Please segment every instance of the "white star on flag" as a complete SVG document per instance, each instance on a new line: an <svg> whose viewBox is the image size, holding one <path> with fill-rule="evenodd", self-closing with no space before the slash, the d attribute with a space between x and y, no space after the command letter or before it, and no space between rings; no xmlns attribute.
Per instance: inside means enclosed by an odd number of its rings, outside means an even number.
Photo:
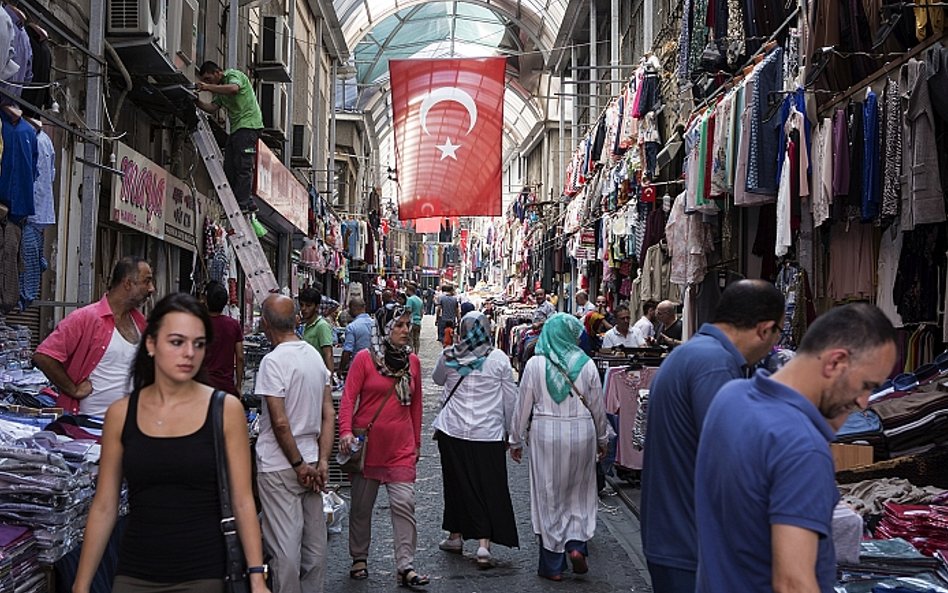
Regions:
<svg viewBox="0 0 948 593"><path fill-rule="evenodd" d="M442 152L440 160L444 160L446 157L450 157L457 161L458 160L456 154L457 149L461 147L461 145L454 145L449 137L447 138L444 144L435 146Z"/></svg>

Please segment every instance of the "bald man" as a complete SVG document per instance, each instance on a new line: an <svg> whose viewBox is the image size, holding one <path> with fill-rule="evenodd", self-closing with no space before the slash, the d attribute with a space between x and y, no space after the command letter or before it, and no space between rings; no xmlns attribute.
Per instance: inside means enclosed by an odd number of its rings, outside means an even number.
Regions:
<svg viewBox="0 0 948 593"><path fill-rule="evenodd" d="M325 577L327 535L321 493L328 480L329 458L333 443L335 414L332 402L330 374L320 354L296 334L296 303L283 295L271 295L263 301L261 327L274 348L261 361L255 382L255 392L261 399L260 432L256 447L257 461L257 483L263 515L262 528L267 547L273 555L270 565L275 581L285 591L322 591Z"/></svg>
<svg viewBox="0 0 948 593"><path fill-rule="evenodd" d="M677 304L669 300L664 300L658 304L655 315L656 319L659 323L656 333L655 342L661 346L668 346L671 350L682 344L682 323L677 313Z"/></svg>

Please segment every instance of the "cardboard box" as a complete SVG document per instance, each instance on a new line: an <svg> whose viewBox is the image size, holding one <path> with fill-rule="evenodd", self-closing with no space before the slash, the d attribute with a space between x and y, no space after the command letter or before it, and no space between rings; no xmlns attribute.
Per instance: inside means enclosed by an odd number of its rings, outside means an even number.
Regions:
<svg viewBox="0 0 948 593"><path fill-rule="evenodd" d="M873 447L868 445L855 445L831 443L831 452L833 456L835 468L837 472L853 468L873 464Z"/></svg>

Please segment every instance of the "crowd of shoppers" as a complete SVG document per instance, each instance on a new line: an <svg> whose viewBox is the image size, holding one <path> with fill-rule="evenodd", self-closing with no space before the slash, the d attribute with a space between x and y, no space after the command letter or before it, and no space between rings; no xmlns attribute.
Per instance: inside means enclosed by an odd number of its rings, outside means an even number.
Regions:
<svg viewBox="0 0 948 593"><path fill-rule="evenodd" d="M611 309L600 294L594 307L583 292L574 314L560 312L541 287L531 295L538 337L516 383L509 357L494 347L490 301L480 311L447 284L435 306L436 321L444 347L430 377L442 390L433 430L441 461L443 502L441 551L462 554L466 539L478 542L474 557L479 568L493 567L492 545L520 546L507 477L507 452L516 464L529 457L531 524L538 546L537 575L555 581L588 571L589 541L595 534L599 488L596 468L614 434L606 416L602 386L592 353L661 344L671 351L650 386L641 506L642 541L655 593L833 589L835 572L830 523L837 498L828 443L849 412L867 406L869 394L885 380L897 357L892 323L872 304L852 304L830 310L811 325L794 358L773 374L750 370L776 346L784 323L785 297L768 281L742 280L727 286L710 322L685 341L675 302L643 302L639 319L622 303ZM254 470L240 400L243 376L242 331L224 312L230 298L223 285L208 284L203 302L180 292L159 300L146 320L138 310L155 289L145 260L127 257L116 265L104 299L67 317L37 350L35 360L66 396L105 416L98 482L72 593L87 593L118 517L121 481L128 481L130 509L113 588L120 593L148 591L223 592L225 560L214 449L214 403L220 400L234 528L243 546L252 593L280 593L315 592L325 590L326 526L322 501L335 431L333 347L342 342L340 374L346 377L338 412L339 451L347 454L363 446L364 468L353 475L348 541L351 580L369 579L373 513L379 489L386 487L393 532L394 565L399 585L422 590L432 579L416 570L417 532L414 489L422 437L422 373L419 336L426 304L412 282L403 293L386 288L372 316L361 297L348 299L344 339L336 339L338 303L307 287L294 299L273 294L261 304L261 329L273 347L257 369L254 392L262 401ZM250 480L255 478L262 514L258 522ZM118 378L131 367L130 384Z"/></svg>

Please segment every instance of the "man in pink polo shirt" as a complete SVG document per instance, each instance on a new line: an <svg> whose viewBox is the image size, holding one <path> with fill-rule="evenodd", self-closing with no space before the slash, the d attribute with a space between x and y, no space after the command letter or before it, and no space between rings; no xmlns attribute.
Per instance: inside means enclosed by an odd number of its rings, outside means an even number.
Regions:
<svg viewBox="0 0 948 593"><path fill-rule="evenodd" d="M139 257L124 257L115 266L112 272L108 292L97 302L78 309L66 316L39 346L33 357L33 362L64 395L58 402L67 412L103 416L111 403L128 394L131 368L146 321L139 309L154 291L153 275L149 264Z"/></svg>

